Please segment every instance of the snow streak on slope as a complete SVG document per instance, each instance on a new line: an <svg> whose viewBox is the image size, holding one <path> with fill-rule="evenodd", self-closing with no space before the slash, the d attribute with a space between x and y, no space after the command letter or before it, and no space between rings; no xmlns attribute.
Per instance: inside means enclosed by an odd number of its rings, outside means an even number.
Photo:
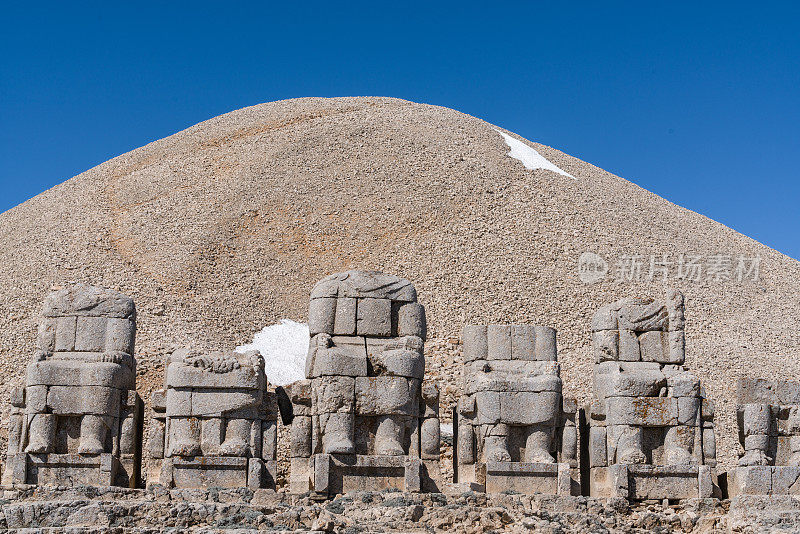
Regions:
<svg viewBox="0 0 800 534"><path fill-rule="evenodd" d="M283 318L280 323L268 326L255 334L252 343L239 346L235 351L259 350L265 361L265 371L270 384L281 386L305 378L305 362L310 338L308 325Z"/></svg>
<svg viewBox="0 0 800 534"><path fill-rule="evenodd" d="M508 155L522 162L525 167L530 170L541 169L549 170L574 179L574 177L554 165L533 148L522 142L497 129L495 129L504 139L506 143L511 149Z"/></svg>

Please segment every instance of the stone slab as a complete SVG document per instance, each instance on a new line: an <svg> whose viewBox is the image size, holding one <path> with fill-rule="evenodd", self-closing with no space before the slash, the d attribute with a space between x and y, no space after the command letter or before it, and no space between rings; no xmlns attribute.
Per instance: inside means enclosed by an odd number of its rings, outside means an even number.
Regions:
<svg viewBox="0 0 800 534"><path fill-rule="evenodd" d="M554 328L542 326L535 326L535 348L536 360L543 361L551 361L555 362L557 359L557 344L556 337L557 333Z"/></svg>
<svg viewBox="0 0 800 534"><path fill-rule="evenodd" d="M408 379L403 377L383 376L376 377L355 377L355 387L356 413L363 415L389 415L393 414L414 416L418 415L418 397L420 385L420 381L416 379Z"/></svg>
<svg viewBox="0 0 800 534"><path fill-rule="evenodd" d="M321 333L333 334L334 330L336 311L336 298L335 297L312 299L309 303L309 313L308 317L309 331L311 336Z"/></svg>
<svg viewBox="0 0 800 534"><path fill-rule="evenodd" d="M357 491L380 491L390 489L401 491L431 491L431 488L438 488L439 481L434 478L439 474L432 463L401 456L317 454L312 457L314 489L316 493L327 496ZM302 482L298 480L298 487L302 487Z"/></svg>
<svg viewBox="0 0 800 534"><path fill-rule="evenodd" d="M514 462L491 462L486 463L485 492L491 494L512 491L517 493L528 494L571 495L571 485L569 464ZM567 477L566 481L560 479Z"/></svg>
<svg viewBox="0 0 800 534"><path fill-rule="evenodd" d="M491 324L487 328L488 360L512 360L512 346L511 325Z"/></svg>
<svg viewBox="0 0 800 534"><path fill-rule="evenodd" d="M422 351L422 343L418 344L419 350L410 347L415 344L409 340L414 339L421 342L420 338L409 338L408 348L392 348L397 346L401 347L406 346L396 339L367 338L366 342L368 358L375 374L421 379L424 377L425 361ZM366 376L366 372L360 376Z"/></svg>
<svg viewBox="0 0 800 534"><path fill-rule="evenodd" d="M135 338L136 328L133 320L112 318L107 320L106 329L105 350L110 351L118 351L133 355L135 347Z"/></svg>
<svg viewBox="0 0 800 534"><path fill-rule="evenodd" d="M800 495L800 467L790 466L739 466L727 471L728 494L731 498L744 495Z"/></svg>
<svg viewBox="0 0 800 534"><path fill-rule="evenodd" d="M661 372L659 364L652 362L627 362L605 361L595 365L593 383L595 398L602 399L615 396L640 397L657 396L662 387L666 386L666 376Z"/></svg>
<svg viewBox="0 0 800 534"><path fill-rule="evenodd" d="M590 469L590 492L593 497L625 497L633 501L669 499L673 500L711 497L715 486L710 468L706 466L660 466L633 464L616 464L608 467L595 467Z"/></svg>
<svg viewBox="0 0 800 534"><path fill-rule="evenodd" d="M166 384L173 388L194 388L227 389L233 388L263 390L266 384L266 379L264 374L249 366L243 366L230 372L216 373L186 363L173 361L167 368Z"/></svg>
<svg viewBox="0 0 800 534"><path fill-rule="evenodd" d="M633 425L651 427L667 426L676 425L678 420L678 407L676 398L666 397L611 397L606 399L607 425Z"/></svg>
<svg viewBox="0 0 800 534"><path fill-rule="evenodd" d="M38 485L51 484L62 486L79 486L83 485L96 486L109 486L114 485L120 465L118 460L109 453L95 455L61 454L24 454L19 456L24 459L25 483Z"/></svg>
<svg viewBox="0 0 800 534"><path fill-rule="evenodd" d="M488 350L487 329L486 325L465 325L462 331L463 354L464 362L466 363L478 360L488 360Z"/></svg>
<svg viewBox="0 0 800 534"><path fill-rule="evenodd" d="M352 413L355 402L355 379L351 377L333 376L319 377L312 380L312 415L317 415L327 413Z"/></svg>
<svg viewBox="0 0 800 534"><path fill-rule="evenodd" d="M760 404L783 405L800 405L800 382L771 380L758 378L740 378L737 382L737 400L739 404Z"/></svg>
<svg viewBox="0 0 800 534"><path fill-rule="evenodd" d="M79 415L88 414L116 416L119 412L123 394L127 395L127 390L98 386L85 386L81 387L67 386L50 386L47 393L47 406L51 413L62 415Z"/></svg>
<svg viewBox="0 0 800 534"><path fill-rule="evenodd" d="M410 281L396 276L375 271L350 270L345 272L337 273L328 276L316 283L310 294L311 300L324 297L347 297L388 299L401 302L415 302L417 298L416 290Z"/></svg>
<svg viewBox="0 0 800 534"><path fill-rule="evenodd" d="M33 362L27 366L26 385L105 386L120 389L135 389L135 378L133 372L127 366L108 362L86 362L74 360L59 360L53 359L43 361Z"/></svg>
<svg viewBox="0 0 800 534"><path fill-rule="evenodd" d="M171 464L172 476L171 481L161 481L170 487L183 488L195 488L200 489L214 487L232 488L237 487L248 487L248 458L240 457L199 457L195 459L188 459L180 457L173 457L169 459Z"/></svg>
<svg viewBox="0 0 800 534"><path fill-rule="evenodd" d="M367 349L364 338L360 337L333 337L334 345L328 348L321 348L316 351L310 377L333 376L347 376L351 377L367 375L368 364Z"/></svg>
<svg viewBox="0 0 800 534"><path fill-rule="evenodd" d="M43 317L78 316L130 318L135 316L135 305L131 298L112 290L95 287L83 284L76 284L69 287L50 294L45 298L42 313Z"/></svg>
<svg viewBox="0 0 800 534"><path fill-rule="evenodd" d="M555 422L561 410L561 392L543 391L538 393L516 392L504 392L499 395L501 421L507 424L520 425L525 425Z"/></svg>
<svg viewBox="0 0 800 534"><path fill-rule="evenodd" d="M593 349L596 363L607 361L614 361L619 360L619 332L616 330L600 330L592 333L593 343Z"/></svg>
<svg viewBox="0 0 800 534"><path fill-rule="evenodd" d="M259 390L246 390L242 391L231 388L226 390L208 389L196 389L192 391L191 404L191 416L220 416L241 417L253 419L257 418L262 407L263 396Z"/></svg>
<svg viewBox="0 0 800 534"><path fill-rule="evenodd" d="M425 340L427 335L427 325L425 309L421 304L415 303L407 303L399 307L398 313L397 336L415 336Z"/></svg>
<svg viewBox="0 0 800 534"><path fill-rule="evenodd" d="M348 297L341 297L336 299L335 310L335 316L333 329L331 332L336 335L352 336L356 334L357 299Z"/></svg>
<svg viewBox="0 0 800 534"><path fill-rule="evenodd" d="M356 331L357 335L362 336L390 337L392 333L392 326L391 315L392 307L391 300L378 298L362 298L358 300L357 311Z"/></svg>
<svg viewBox="0 0 800 534"><path fill-rule="evenodd" d="M476 373L465 376L464 394L468 395L482 391L511 392L525 392L534 393L550 391L551 392L560 392L562 389L562 381L560 377L551 375L535 376L524 378L511 378L502 375L498 376L494 373Z"/></svg>
<svg viewBox="0 0 800 534"><path fill-rule="evenodd" d="M82 351L91 352L104 352L105 348L106 334L106 319L103 317L78 317L77 320L75 344L75 351L82 352Z"/></svg>
<svg viewBox="0 0 800 534"><path fill-rule="evenodd" d="M536 360L536 332L534 326L530 325L511 325L511 358L517 360Z"/></svg>

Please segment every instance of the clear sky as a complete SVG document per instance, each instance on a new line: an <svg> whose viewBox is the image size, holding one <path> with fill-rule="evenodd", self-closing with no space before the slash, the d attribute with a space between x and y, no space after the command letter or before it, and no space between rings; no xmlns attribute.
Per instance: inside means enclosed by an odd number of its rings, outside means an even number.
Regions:
<svg viewBox="0 0 800 534"><path fill-rule="evenodd" d="M706 215L791 256L800 259L800 3L672 2L249 2L3 2L0 11L0 212L105 160L222 113L257 103L302 96L381 95L452 107L564 151L624 177L676 203Z"/></svg>

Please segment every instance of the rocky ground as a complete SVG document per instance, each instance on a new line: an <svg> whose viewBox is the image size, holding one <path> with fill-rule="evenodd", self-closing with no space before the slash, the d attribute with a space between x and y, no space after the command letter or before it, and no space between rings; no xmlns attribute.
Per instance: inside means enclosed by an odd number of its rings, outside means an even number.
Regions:
<svg viewBox="0 0 800 534"><path fill-rule="evenodd" d="M0 530L29 534L51 532L87 532L120 533L261 531L280 532L331 532L354 534L375 532L462 533L502 532L579 533L744 533L797 532L800 528L800 499L793 497L748 497L722 501L714 499L693 499L676 504L650 503L630 504L622 499L597 499L582 497L527 496L512 494L489 496L470 492L459 494L408 494L391 491L346 494L330 501L318 502L306 496L296 496L264 490L143 490L112 488L64 488L44 487L30 492L7 492L0 504Z"/></svg>
<svg viewBox="0 0 800 534"><path fill-rule="evenodd" d="M186 532L240 530L290 532L320 531L353 534L372 532L464 532L542 532L551 533L584 532L607 533L660 532L750 532L741 521L732 524L728 502L711 499L687 501L679 505L645 504L631 506L625 501L570 497L506 495L488 496L471 492L456 495L434 494L407 494L396 492L361 492L345 495L326 502L317 502L305 496L295 496L263 490L148 490L42 488L34 492L12 495L3 501L0 528L7 528L12 532L86 531L99 532Z"/></svg>

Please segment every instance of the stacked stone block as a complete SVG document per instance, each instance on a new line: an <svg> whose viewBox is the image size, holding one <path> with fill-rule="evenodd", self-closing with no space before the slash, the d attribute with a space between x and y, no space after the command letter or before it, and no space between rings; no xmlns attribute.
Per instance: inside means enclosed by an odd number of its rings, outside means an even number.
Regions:
<svg viewBox="0 0 800 534"><path fill-rule="evenodd" d="M742 449L738 465L727 473L729 494L733 497L739 495L800 495L800 382L745 378L738 381L737 388L738 397L737 416L740 442Z"/></svg>
<svg viewBox="0 0 800 534"><path fill-rule="evenodd" d="M158 483L166 487L191 488L224 487L275 488L277 439L277 405L274 393L268 392L263 358L257 350L241 353L207 352L179 349L168 358L164 389L154 392L152 398L153 420L148 445L148 454L153 460L154 470L147 479L152 483Z"/></svg>
<svg viewBox="0 0 800 534"><path fill-rule="evenodd" d="M135 390L135 352L136 314L133 300L117 292L80 284L50 294L45 300L36 351L27 369L25 386L13 390L8 447L3 483L6 487L52 483L62 485L137 486L141 460L141 428L142 404Z"/></svg>
<svg viewBox="0 0 800 534"><path fill-rule="evenodd" d="M669 291L666 304L646 299L625 299L603 307L595 314L592 324L593 346L595 357L594 400L587 410L589 425L588 456L590 468L590 493L594 496L624 496L633 499L673 499L711 496L714 488L715 444L713 426L713 406L704 393L697 378L685 369L684 298L679 291Z"/></svg>
<svg viewBox="0 0 800 534"><path fill-rule="evenodd" d="M311 490L322 497L355 489L381 489L392 487L413 491L428 491L437 488L439 445L438 392L433 384L423 383L425 366L423 353L426 328L424 307L416 302L416 290L408 280L372 271L348 271L327 277L316 284L311 293L309 312L310 345L306 365L307 380L295 383L287 388L292 402L291 427L291 491L298 494Z"/></svg>
<svg viewBox="0 0 800 534"><path fill-rule="evenodd" d="M527 325L468 325L463 330L464 382L456 416L457 442L455 474L457 482L467 484L474 489L491 493L512 490L524 493L545 493L567 495L578 492L576 406L574 399L563 399L559 366L557 362L556 331L552 328Z"/></svg>

